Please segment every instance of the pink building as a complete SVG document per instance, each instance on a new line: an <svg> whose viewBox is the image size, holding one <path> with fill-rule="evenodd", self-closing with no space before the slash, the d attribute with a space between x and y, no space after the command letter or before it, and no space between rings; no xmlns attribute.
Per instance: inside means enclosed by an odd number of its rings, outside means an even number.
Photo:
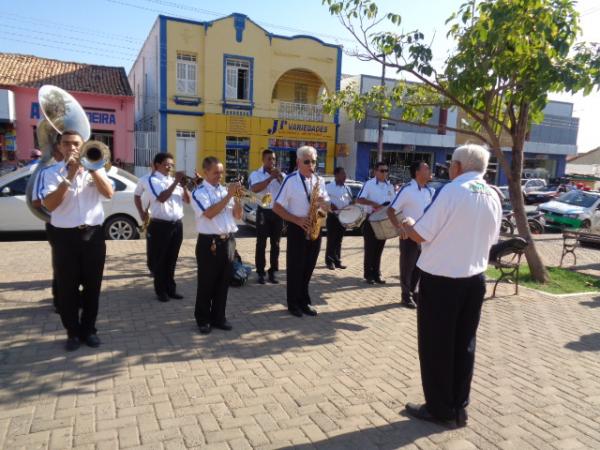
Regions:
<svg viewBox="0 0 600 450"><path fill-rule="evenodd" d="M132 169L134 156L134 98L124 68L92 65L60 61L23 55L0 53L0 138L1 164L6 165L29 160L31 151L37 147L36 126L42 115L37 99L38 89L45 84L55 85L67 91L75 97L87 113L92 130L92 138L103 142L111 148L113 163L121 163L127 168Z"/></svg>

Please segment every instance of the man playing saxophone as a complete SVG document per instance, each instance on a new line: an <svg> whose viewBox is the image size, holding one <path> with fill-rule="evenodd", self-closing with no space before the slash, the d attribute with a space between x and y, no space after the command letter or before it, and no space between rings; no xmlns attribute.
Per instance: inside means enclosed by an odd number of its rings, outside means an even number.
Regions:
<svg viewBox="0 0 600 450"><path fill-rule="evenodd" d="M286 271L287 275L287 306L290 314L300 318L303 314L316 317L317 313L315 308L311 306L312 302L309 293L309 283L319 254L321 242L320 230L325 213L329 208L329 197L326 190L324 181L315 174L317 159L317 152L313 147L303 146L297 149L297 170L286 177L275 199L273 212L288 222L287 237Z"/></svg>

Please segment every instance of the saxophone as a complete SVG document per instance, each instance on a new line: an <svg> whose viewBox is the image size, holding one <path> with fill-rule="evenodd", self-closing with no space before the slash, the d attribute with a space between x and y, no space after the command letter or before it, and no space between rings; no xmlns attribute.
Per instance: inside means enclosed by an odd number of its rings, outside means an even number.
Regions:
<svg viewBox="0 0 600 450"><path fill-rule="evenodd" d="M308 213L309 223L309 227L306 233L306 239L314 241L319 238L324 218L326 217L326 213L319 207L320 187L320 180L317 175L317 181L312 188L310 198L310 204Z"/></svg>

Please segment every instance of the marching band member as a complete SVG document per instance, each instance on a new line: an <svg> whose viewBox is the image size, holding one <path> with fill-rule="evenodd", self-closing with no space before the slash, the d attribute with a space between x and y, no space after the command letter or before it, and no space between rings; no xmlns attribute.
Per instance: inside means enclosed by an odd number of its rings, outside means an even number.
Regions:
<svg viewBox="0 0 600 450"><path fill-rule="evenodd" d="M201 334L209 334L213 327L225 330L231 330L232 326L227 320L225 315L227 296L230 282L235 251L235 241L234 234L238 229L235 221L241 219L242 210L237 193L241 187L240 183L232 183L226 188L220 184L224 171L223 164L216 158L211 156L204 158L202 165L204 180L192 193L192 206L194 210L198 235L196 247L197 273L197 290L195 310L195 318Z"/></svg>
<svg viewBox="0 0 600 450"><path fill-rule="evenodd" d="M450 177L452 181L437 191L431 203L414 227L405 226L406 234L417 243L422 243L422 251L417 264L421 272L417 313L418 337L418 347L425 404L419 405L408 403L405 410L408 414L419 419L438 422L448 426L465 426L475 357L476 335L486 288L484 273L487 267L490 248L498 239L502 213L500 199L482 178L489 162L489 152L481 146L470 144L459 147L454 151L450 167Z"/></svg>
<svg viewBox="0 0 600 450"><path fill-rule="evenodd" d="M139 178L134 193L134 203L143 224L147 227L150 219L150 204L152 200L151 193L147 190L149 177L154 174L154 166L150 173L145 174ZM152 248L149 234L146 228L146 236L147 266L151 276L153 276L152 263Z"/></svg>
<svg viewBox="0 0 600 450"><path fill-rule="evenodd" d="M341 263L341 249L345 228L340 222L337 212L352 203L352 193L349 187L345 184L346 178L345 168L339 167L334 168L334 181L326 185L327 192L331 201L331 212L328 213L326 222L327 234L327 239L325 259L327 268L331 270L335 270L335 268L343 269L347 268Z"/></svg>
<svg viewBox="0 0 600 450"><path fill-rule="evenodd" d="M317 316L317 310L311 306L311 299L309 293L309 284L320 250L321 240L320 236L314 241L307 238L310 220L308 216L311 204L311 193L319 181L319 196L318 203L323 209L328 209L329 197L325 188L324 181L315 174L317 159L317 152L312 146L303 146L297 149L297 162L298 170L287 176L283 182L280 190L275 199L273 211L288 223L287 232L287 253L286 258L287 290L287 306L290 313L298 318L305 314L311 316Z"/></svg>
<svg viewBox="0 0 600 450"><path fill-rule="evenodd" d="M280 240L284 221L272 211L274 199L280 188L285 174L275 167L276 159L275 153L269 149L262 151L262 167L252 173L249 178L249 184L251 191L264 196L268 194L272 197L268 205L258 205L256 216L256 232L257 236L255 254L255 262L259 284L265 284L265 268L266 260L265 255L267 238L270 238L270 267L268 271L268 278L271 283L277 284L278 282L275 276L279 266Z"/></svg>
<svg viewBox="0 0 600 450"><path fill-rule="evenodd" d="M416 308L417 301L416 289L419 278L419 270L416 265L420 252L420 246L403 233L403 227L396 217L396 212L401 212L404 217L409 217L416 221L422 216L425 209L431 202L434 192L427 184L432 176L428 164L422 161L416 161L411 164L410 169L411 181L403 186L398 192L387 211L388 216L393 225L400 231L400 270L401 292L401 305L412 309Z"/></svg>
<svg viewBox="0 0 600 450"><path fill-rule="evenodd" d="M383 162L377 162L374 167L375 177L366 182L358 195L357 203L366 206L367 214L370 214L389 204L392 200L395 194L394 186L387 179L389 171L388 165ZM380 270L381 258L385 244L385 240L380 240L376 238L372 227L367 217L364 223L363 228L364 250L364 278L368 284L385 284L385 280L382 279Z"/></svg>
<svg viewBox="0 0 600 450"><path fill-rule="evenodd" d="M57 285L57 296L60 316L67 333L66 351L73 351L79 348L81 340L91 347L98 347L100 343L95 326L99 304L99 299L106 252L104 233L102 227L104 216L101 197L112 198L113 188L104 168L93 171L86 170L79 164L79 149L83 143L81 137L77 132L65 130L59 138L59 149L65 159L44 173L44 186L41 190L42 204L51 214L52 236ZM82 307L82 313L80 318L79 313L80 302ZM79 293L80 284L84 289Z"/></svg>
<svg viewBox="0 0 600 450"><path fill-rule="evenodd" d="M183 231L182 220L184 214L183 207L183 202L190 203L190 195L183 182L186 174L177 171L174 178L169 175L174 165L173 156L169 153L158 153L154 158L154 171L148 178L146 184L146 190L151 193L150 214L151 218L147 232L150 238L151 266L154 278L154 289L159 301L167 302L171 299L183 299L182 295L177 292L174 278L176 265L183 238Z"/></svg>

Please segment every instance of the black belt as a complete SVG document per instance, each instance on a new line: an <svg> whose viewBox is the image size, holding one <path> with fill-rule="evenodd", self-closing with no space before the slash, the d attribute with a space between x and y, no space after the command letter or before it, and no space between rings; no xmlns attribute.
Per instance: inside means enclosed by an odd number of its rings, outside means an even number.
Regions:
<svg viewBox="0 0 600 450"><path fill-rule="evenodd" d="M273 209L271 208L264 208L260 206L259 207L258 205L257 210L266 211L273 212Z"/></svg>
<svg viewBox="0 0 600 450"><path fill-rule="evenodd" d="M226 241L232 238L233 237L233 233L222 234L216 235L218 234L207 234L199 233L199 237L202 237L208 239L213 239L217 240Z"/></svg>
<svg viewBox="0 0 600 450"><path fill-rule="evenodd" d="M174 221L159 219L153 218L152 217L151 222L163 223L168 224L174 224L181 223L181 219L173 220Z"/></svg>
<svg viewBox="0 0 600 450"><path fill-rule="evenodd" d="M67 230L79 230L81 231L93 229L102 227L100 226L102 225L91 225L84 224L74 227L67 227L65 228L52 226L52 228L60 230L62 229Z"/></svg>

